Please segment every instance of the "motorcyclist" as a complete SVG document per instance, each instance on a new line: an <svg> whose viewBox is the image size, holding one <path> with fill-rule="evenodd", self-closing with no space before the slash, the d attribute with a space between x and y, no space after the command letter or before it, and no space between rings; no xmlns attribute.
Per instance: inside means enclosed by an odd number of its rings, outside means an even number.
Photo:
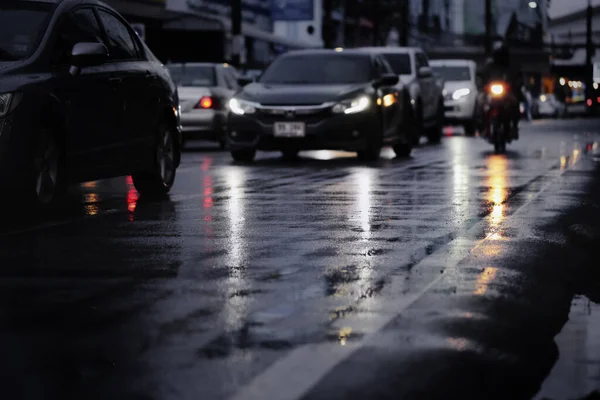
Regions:
<svg viewBox="0 0 600 400"><path fill-rule="evenodd" d="M491 82L496 81L504 81L509 85L509 89L507 93L507 107L510 116L512 139L518 139L519 135L518 127L520 118L520 103L522 95L520 89L522 85L521 73L512 68L509 49L504 42L497 42L494 46L494 50L491 58L487 60L486 64L479 70L478 74L482 84L485 86ZM481 115L485 114L480 109Z"/></svg>

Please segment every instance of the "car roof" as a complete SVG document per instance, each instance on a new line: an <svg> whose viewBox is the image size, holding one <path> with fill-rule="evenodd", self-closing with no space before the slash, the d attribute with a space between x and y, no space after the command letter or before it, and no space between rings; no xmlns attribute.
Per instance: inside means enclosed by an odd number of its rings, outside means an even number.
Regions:
<svg viewBox="0 0 600 400"><path fill-rule="evenodd" d="M340 54L344 54L359 55L364 56L365 52L358 51L357 49L343 49L340 48L336 49L312 49L292 50L285 53L284 55L319 55Z"/></svg>
<svg viewBox="0 0 600 400"><path fill-rule="evenodd" d="M30 2L45 3L56 4L60 3L64 0L21 0L19 1Z"/></svg>
<svg viewBox="0 0 600 400"><path fill-rule="evenodd" d="M227 68L232 67L232 66L226 63L221 63L201 62L194 62L190 63L167 63L166 66L176 66L197 67L203 67L201 66L210 67L222 66Z"/></svg>
<svg viewBox="0 0 600 400"><path fill-rule="evenodd" d="M422 52L422 49L417 47L409 47L387 46L380 46L376 47L360 47L355 50L366 52L369 52L379 54L386 53L407 54L415 52Z"/></svg>
<svg viewBox="0 0 600 400"><path fill-rule="evenodd" d="M463 66L476 65L476 64L473 60L465 59L431 59L433 60L429 60L430 65L443 66Z"/></svg>

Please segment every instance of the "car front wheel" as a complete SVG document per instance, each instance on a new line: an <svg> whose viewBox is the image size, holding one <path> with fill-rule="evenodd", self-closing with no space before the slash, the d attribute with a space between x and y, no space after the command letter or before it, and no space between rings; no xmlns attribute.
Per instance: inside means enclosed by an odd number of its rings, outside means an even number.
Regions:
<svg viewBox="0 0 600 400"><path fill-rule="evenodd" d="M150 170L142 172L132 175L134 186L141 196L157 196L166 195L170 190L174 182L176 174L177 147L175 137L175 132L167 124L161 124L154 152L154 157L153 164Z"/></svg>
<svg viewBox="0 0 600 400"><path fill-rule="evenodd" d="M31 195L29 198L33 200L35 207L42 208L46 208L53 205L64 191L64 166L62 162L61 151L55 136L50 129L43 129L40 134L33 152L30 184L28 190Z"/></svg>

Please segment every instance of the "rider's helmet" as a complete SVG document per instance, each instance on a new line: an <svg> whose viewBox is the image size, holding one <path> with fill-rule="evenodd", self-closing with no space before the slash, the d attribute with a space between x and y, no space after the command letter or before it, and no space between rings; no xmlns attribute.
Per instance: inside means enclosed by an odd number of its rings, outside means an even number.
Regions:
<svg viewBox="0 0 600 400"><path fill-rule="evenodd" d="M508 68L510 67L510 59L508 47L506 45L503 41L498 41L494 43L492 56L494 64Z"/></svg>

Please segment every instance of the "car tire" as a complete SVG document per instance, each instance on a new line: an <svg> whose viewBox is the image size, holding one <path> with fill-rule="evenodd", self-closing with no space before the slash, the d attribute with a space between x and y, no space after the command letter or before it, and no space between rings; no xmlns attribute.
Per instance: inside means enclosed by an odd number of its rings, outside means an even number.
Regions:
<svg viewBox="0 0 600 400"><path fill-rule="evenodd" d="M227 147L227 141L224 139L220 139L219 142L219 147L221 150L225 150Z"/></svg>
<svg viewBox="0 0 600 400"><path fill-rule="evenodd" d="M251 162L254 160L256 153L256 149L243 149L239 150L233 150L230 152L232 157L234 161L239 162Z"/></svg>
<svg viewBox="0 0 600 400"><path fill-rule="evenodd" d="M466 136L471 137L475 136L476 131L477 129L475 120L474 119L466 122L463 126L465 133Z"/></svg>
<svg viewBox="0 0 600 400"><path fill-rule="evenodd" d="M394 153L395 153L397 157L405 158L410 156L413 148L412 143L400 143L393 146Z"/></svg>
<svg viewBox="0 0 600 400"><path fill-rule="evenodd" d="M367 145L365 149L357 152L358 159L365 162L373 162L378 160L380 156L383 145L382 125L380 121L378 128L374 134L368 137L367 141Z"/></svg>
<svg viewBox="0 0 600 400"><path fill-rule="evenodd" d="M429 142L435 144L440 143L443 133L444 113L443 102L441 105L439 104L436 112L435 121L435 125L428 130L427 134Z"/></svg>
<svg viewBox="0 0 600 400"><path fill-rule="evenodd" d="M413 138L413 146L419 146L421 137L425 131L424 124L423 120L424 121L421 104L419 103L415 109L414 115L415 117L415 123L417 127L417 131L415 136Z"/></svg>
<svg viewBox="0 0 600 400"><path fill-rule="evenodd" d="M63 152L56 139L56 136L52 130L44 128L40 130L40 134L36 138L35 142L29 163L30 167L27 172L25 192L26 203L34 208L34 210L39 211L54 207L65 192L66 190L66 172L64 162Z"/></svg>
<svg viewBox="0 0 600 400"><path fill-rule="evenodd" d="M285 161L296 161L298 158L299 150L295 149L284 149L286 150L282 150L282 156Z"/></svg>
<svg viewBox="0 0 600 400"><path fill-rule="evenodd" d="M397 157L409 157L414 146L415 138L419 139L420 131L415 116L410 107L406 107L404 110L404 116L403 123L400 127L399 136L401 140L404 132L404 142L400 142L393 146L393 150ZM404 104L410 104L409 102Z"/></svg>
<svg viewBox="0 0 600 400"><path fill-rule="evenodd" d="M166 195L170 190L175 180L177 165L177 153L178 149L174 130L167 124L160 124L159 130L154 148L153 160L151 168L147 171L136 173L132 175L134 186L141 196L150 197Z"/></svg>

